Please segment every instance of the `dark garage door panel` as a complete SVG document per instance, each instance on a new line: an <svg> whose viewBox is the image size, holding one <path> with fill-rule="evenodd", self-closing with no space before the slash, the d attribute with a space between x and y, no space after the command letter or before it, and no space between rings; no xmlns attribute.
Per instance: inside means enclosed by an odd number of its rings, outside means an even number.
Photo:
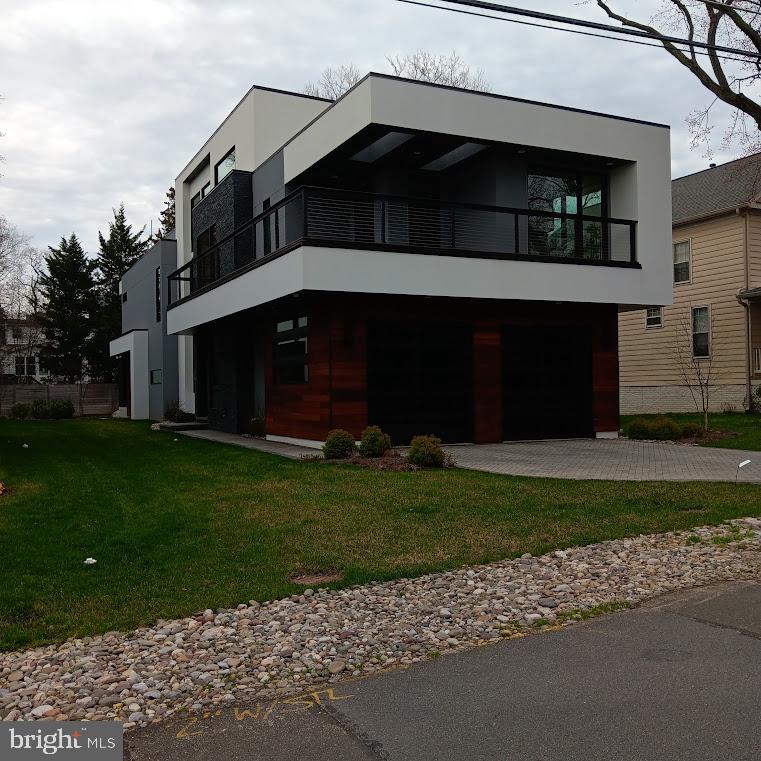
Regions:
<svg viewBox="0 0 761 761"><path fill-rule="evenodd" d="M592 342L590 329L577 326L522 326L505 326L503 333L503 435L506 440L525 439L591 437L593 429Z"/></svg>
<svg viewBox="0 0 761 761"><path fill-rule="evenodd" d="M446 442L472 441L473 380L472 333L470 326L455 324L419 324L372 322L368 326L367 366L368 378L368 421L381 427L390 434L395 444L408 444L413 435L433 433Z"/></svg>

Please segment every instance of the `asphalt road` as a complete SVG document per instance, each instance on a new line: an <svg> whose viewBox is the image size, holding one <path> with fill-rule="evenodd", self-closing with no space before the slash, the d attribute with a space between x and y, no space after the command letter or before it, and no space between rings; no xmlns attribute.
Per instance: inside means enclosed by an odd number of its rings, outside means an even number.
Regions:
<svg viewBox="0 0 761 761"><path fill-rule="evenodd" d="M558 631L494 644L286 701L229 707L212 716L186 716L125 736L129 761L292 761L354 761L374 759L397 761L479 761L483 760L582 761L701 761L710 759L757 760L761 755L761 584L735 584L684 593L635 610L610 615Z"/></svg>

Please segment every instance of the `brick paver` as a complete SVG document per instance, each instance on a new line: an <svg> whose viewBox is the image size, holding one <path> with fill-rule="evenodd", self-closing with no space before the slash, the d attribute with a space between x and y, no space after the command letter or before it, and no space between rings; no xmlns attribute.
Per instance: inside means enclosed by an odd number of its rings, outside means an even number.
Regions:
<svg viewBox="0 0 761 761"><path fill-rule="evenodd" d="M446 447L460 467L502 474L573 479L695 481L734 481L737 474L737 465L744 460L751 459L751 464L739 471L738 482L761 483L761 452L679 445L661 442L646 442L623 439L613 440L572 440L510 443L483 445L462 445Z"/></svg>

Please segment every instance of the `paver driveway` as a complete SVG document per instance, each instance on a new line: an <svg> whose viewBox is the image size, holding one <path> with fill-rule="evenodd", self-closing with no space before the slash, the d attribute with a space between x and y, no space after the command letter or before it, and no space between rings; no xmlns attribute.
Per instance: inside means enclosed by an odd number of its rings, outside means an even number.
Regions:
<svg viewBox="0 0 761 761"><path fill-rule="evenodd" d="M563 440L477 445L461 445L447 447L459 466L464 468L503 474L542 477L580 479L678 481L734 481L737 474L738 481L761 483L761 452L691 446L659 442L647 442L624 439L612 440ZM737 473L738 463L750 458L751 463Z"/></svg>

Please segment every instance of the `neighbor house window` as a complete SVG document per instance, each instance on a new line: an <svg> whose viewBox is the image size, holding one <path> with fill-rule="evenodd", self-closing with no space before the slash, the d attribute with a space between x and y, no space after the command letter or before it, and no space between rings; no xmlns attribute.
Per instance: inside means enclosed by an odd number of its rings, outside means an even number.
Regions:
<svg viewBox="0 0 761 761"><path fill-rule="evenodd" d="M235 147L233 147L225 156L222 160L215 165L215 185L222 181L235 167Z"/></svg>
<svg viewBox="0 0 761 761"><path fill-rule="evenodd" d="M150 383L153 385L157 385L162 383L162 369L150 370Z"/></svg>
<svg viewBox="0 0 761 761"><path fill-rule="evenodd" d="M662 325L662 307L653 307L646 310L646 328L661 327Z"/></svg>
<svg viewBox="0 0 761 761"><path fill-rule="evenodd" d="M692 308L692 335L693 357L710 357L710 309L706 306Z"/></svg>
<svg viewBox="0 0 761 761"><path fill-rule="evenodd" d="M675 284L690 282L690 241L683 241L673 244L674 280Z"/></svg>
<svg viewBox="0 0 761 761"><path fill-rule="evenodd" d="M275 326L273 353L273 366L275 383L283 385L305 383L309 381L308 360L308 340L307 336L308 320L306 316L279 321Z"/></svg>
<svg viewBox="0 0 761 761"><path fill-rule="evenodd" d="M36 356L30 356L26 357L18 356L15 359L15 374L18 376L34 376L36 373Z"/></svg>
<svg viewBox="0 0 761 761"><path fill-rule="evenodd" d="M161 267L157 267L155 271L155 314L157 323L161 321Z"/></svg>

